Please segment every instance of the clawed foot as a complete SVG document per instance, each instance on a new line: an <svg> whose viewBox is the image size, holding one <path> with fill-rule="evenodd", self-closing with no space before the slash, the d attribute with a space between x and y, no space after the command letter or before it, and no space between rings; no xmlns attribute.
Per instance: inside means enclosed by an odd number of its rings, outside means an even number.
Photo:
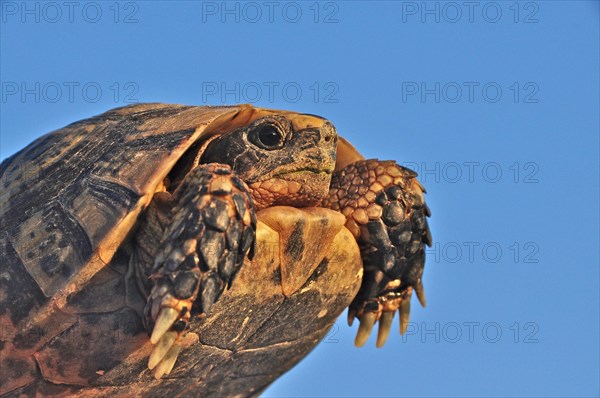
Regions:
<svg viewBox="0 0 600 398"><path fill-rule="evenodd" d="M363 346L367 340L375 323L380 322L376 347L383 346L389 335L395 311L400 312L400 333L404 334L408 326L410 311L410 300L414 289L422 305L425 306L425 296L421 281L425 258L424 245L431 245L431 236L427 221L430 212L424 200L424 189L416 179L416 173L393 162L373 159L357 161L334 173L328 198L322 204L340 212L347 217L346 226L354 235L360 246L364 269L362 285L348 312L348 323L352 324L354 317L359 318L360 324L355 341L357 347Z"/></svg>
<svg viewBox="0 0 600 398"><path fill-rule="evenodd" d="M225 289L232 282L247 256L251 257L255 238L256 220L250 196L244 183L234 176L229 166L210 164L198 166L186 177L174 196L175 207L172 213L172 223L167 227L150 276L153 286L145 308L145 319L147 330L151 332L150 342L155 346L147 363L157 379L170 373L182 348L199 336L189 332L190 319L207 313Z"/></svg>
<svg viewBox="0 0 600 398"><path fill-rule="evenodd" d="M379 322L378 332L376 344L376 348L381 348L385 343L390 333L392 324L396 311L399 311L400 321L400 334L404 335L407 329L410 318L410 303L413 291L413 287L409 287L400 293L391 292L366 303L358 310L351 307L348 311L348 323L350 327L353 324L354 318L358 318L360 323L354 343L356 347L363 347L370 336L375 323ZM422 284L418 284L415 290L418 299L422 307L426 307L425 294L424 289Z"/></svg>
<svg viewBox="0 0 600 398"><path fill-rule="evenodd" d="M164 375L170 373L183 346L187 336L192 305L192 300L181 300L174 297L170 294L166 293L167 289L162 289L159 287L154 289L147 306L151 311L150 317L154 320L150 341L154 346L148 362L148 368L154 371L155 378L159 379ZM161 291L165 291L165 295L160 296Z"/></svg>

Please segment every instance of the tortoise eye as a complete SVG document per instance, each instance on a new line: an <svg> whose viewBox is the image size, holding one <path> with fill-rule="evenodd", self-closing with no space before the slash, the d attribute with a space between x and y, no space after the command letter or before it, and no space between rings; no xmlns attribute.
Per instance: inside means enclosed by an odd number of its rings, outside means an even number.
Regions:
<svg viewBox="0 0 600 398"><path fill-rule="evenodd" d="M283 147L284 140L284 136L276 126L269 124L267 124L259 127L248 136L249 140L254 144L264 149L271 150L279 149Z"/></svg>

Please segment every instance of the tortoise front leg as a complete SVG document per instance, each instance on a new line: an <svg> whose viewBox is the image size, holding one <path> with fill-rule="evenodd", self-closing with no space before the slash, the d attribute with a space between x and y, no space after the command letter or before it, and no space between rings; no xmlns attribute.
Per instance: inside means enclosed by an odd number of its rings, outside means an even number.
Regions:
<svg viewBox="0 0 600 398"><path fill-rule="evenodd" d="M155 377L159 378L164 374L169 374L181 349L181 343L187 332L191 316L204 316L226 287L230 286L247 255L251 256L255 238L256 220L251 197L245 184L235 176L228 165L213 164L199 165L188 174L173 195L173 207L170 213L171 220L165 231L155 259L150 278L153 284L144 312L147 329L152 331L150 341L155 345L147 366L154 371Z"/></svg>
<svg viewBox="0 0 600 398"><path fill-rule="evenodd" d="M416 178L417 174L391 161L381 161L372 159L358 161L349 165L334 174L329 195L322 205L342 212L347 218L346 226L358 240L364 267L364 275L360 290L349 309L348 321L351 325L355 316L361 320L355 341L355 346L362 346L367 340L375 322L380 321L376 347L382 347L388 337L395 310L400 311L400 332L404 333L408 324L410 309L410 299L414 288L422 305L426 303L421 279L425 260L424 244L431 245L431 237L427 221L430 213L422 195L425 191Z"/></svg>

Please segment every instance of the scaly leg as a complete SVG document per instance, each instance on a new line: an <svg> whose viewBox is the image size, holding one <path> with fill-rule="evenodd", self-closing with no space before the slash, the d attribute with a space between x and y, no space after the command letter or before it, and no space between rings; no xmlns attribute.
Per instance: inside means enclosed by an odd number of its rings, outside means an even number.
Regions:
<svg viewBox="0 0 600 398"><path fill-rule="evenodd" d="M157 379L171 372L181 348L182 341L188 330L191 317L206 314L225 288L229 287L247 255L252 257L255 237L256 221L252 199L244 182L235 176L229 166L212 163L198 166L188 174L173 195L173 207L170 213L171 223L165 230L154 264L150 278L153 286L144 311L147 329L152 331L150 341L155 345L148 364Z"/></svg>
<svg viewBox="0 0 600 398"><path fill-rule="evenodd" d="M371 159L353 163L333 175L329 196L322 205L342 212L347 218L346 226L354 235L359 243L364 267L363 281L359 292L349 308L348 321L351 325L354 318L359 318L361 323L355 341L355 346L362 346L367 340L375 322L379 321L377 347L383 346L389 334L395 311L400 311L400 333L405 333L408 324L412 291L415 290L422 305L425 306L425 297L421 279L423 271L425 257L424 244L431 245L431 236L427 221L430 213L422 195L425 191L416 178L416 173L391 161L382 161Z"/></svg>

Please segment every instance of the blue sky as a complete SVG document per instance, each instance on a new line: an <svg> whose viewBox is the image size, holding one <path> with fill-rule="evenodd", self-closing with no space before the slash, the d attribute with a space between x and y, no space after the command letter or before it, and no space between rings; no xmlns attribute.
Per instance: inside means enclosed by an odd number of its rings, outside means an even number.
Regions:
<svg viewBox="0 0 600 398"><path fill-rule="evenodd" d="M375 349L373 338L361 350L352 347L357 325L350 329L342 316L324 342L264 394L270 397L313 396L599 396L599 378L599 7L597 2L557 1L507 2L414 2L410 1L270 2L99 2L1 2L1 158L5 158L44 133L129 102L160 102L198 104L249 102L266 107L291 109L325 116L368 157L394 159L418 171L427 189L435 247L429 250L425 276L428 308L413 307L409 336L392 335L383 349Z"/></svg>

